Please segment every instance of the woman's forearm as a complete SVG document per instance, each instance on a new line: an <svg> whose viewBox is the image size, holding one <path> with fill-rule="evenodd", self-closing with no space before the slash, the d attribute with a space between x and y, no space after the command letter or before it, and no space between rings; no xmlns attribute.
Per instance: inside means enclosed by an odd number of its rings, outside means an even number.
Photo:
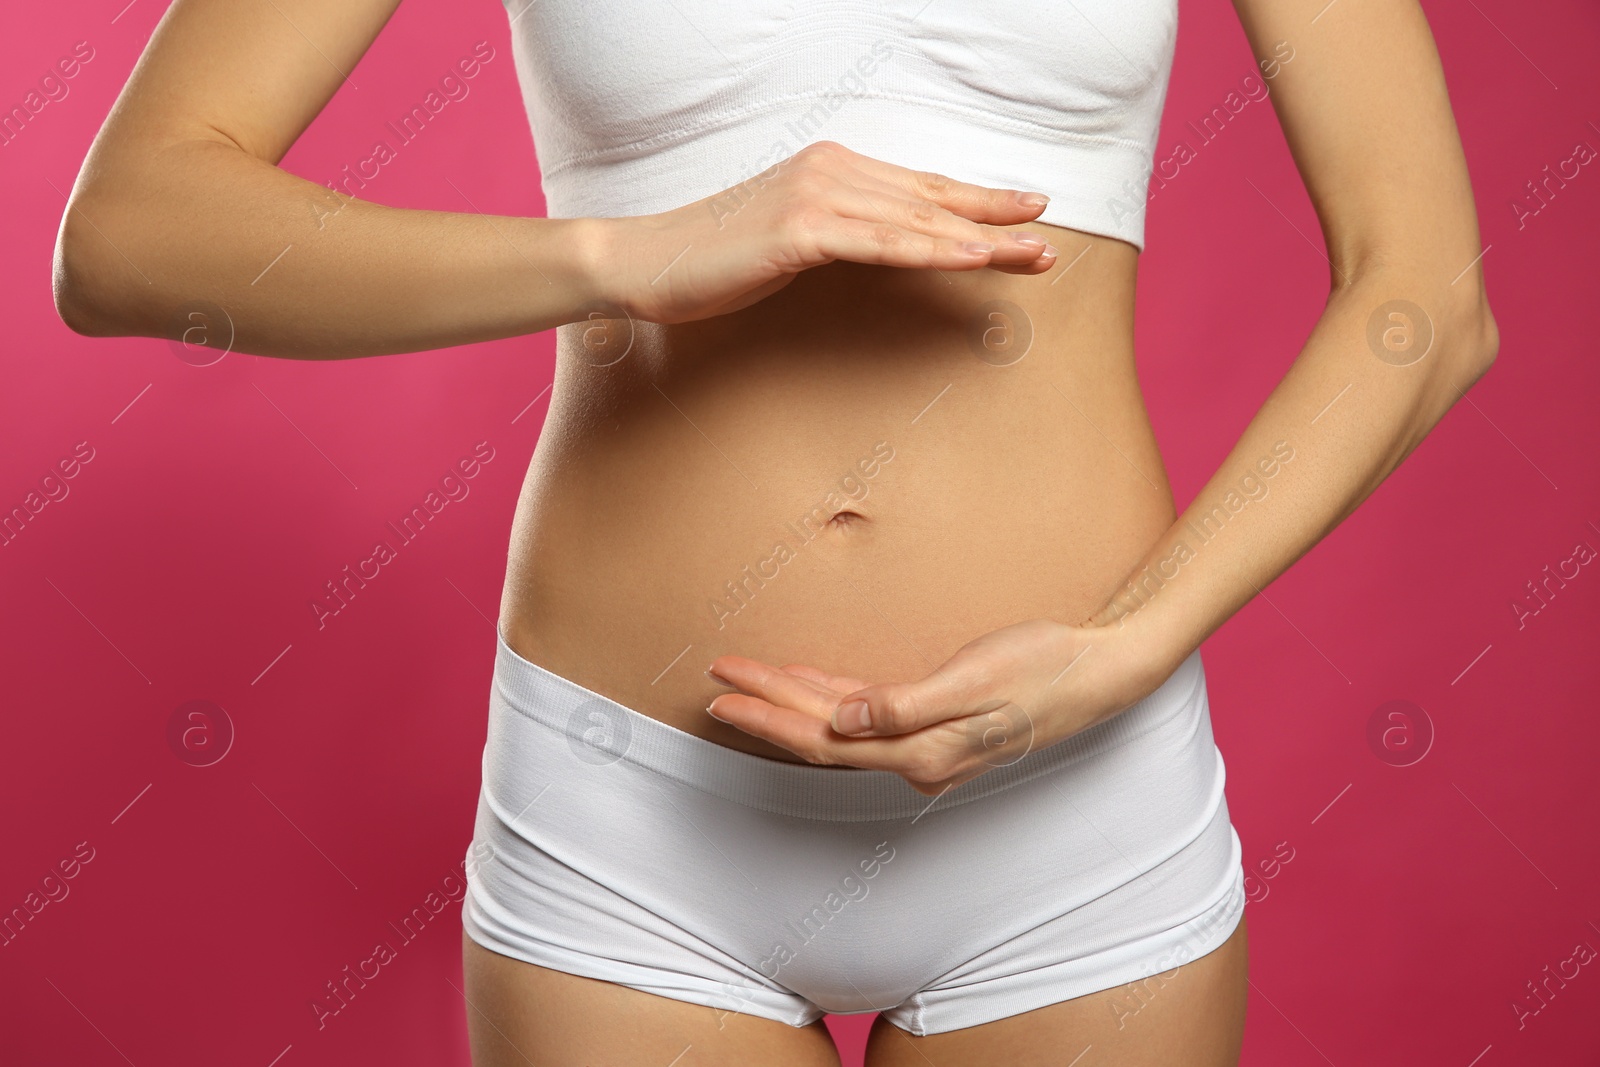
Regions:
<svg viewBox="0 0 1600 1067"><path fill-rule="evenodd" d="M1090 623L1140 628L1157 661L1156 676L1171 672L1201 642L1358 507L1405 458L1493 361L1499 342L1475 272L1454 291L1447 277L1378 267L1335 291L1298 359L1259 410L1221 467ZM1422 310L1423 315L1393 302L1402 300Z"/></svg>
<svg viewBox="0 0 1600 1067"><path fill-rule="evenodd" d="M352 198L289 173L222 140L192 139L98 166L91 156L64 216L56 250L55 287L58 311L73 330L95 336L179 336L194 309L212 304L223 309L231 332L233 351L292 358L333 359L433 349L535 332L582 318L600 302L600 253L593 243L592 220L485 216L465 204L460 213L396 208Z"/></svg>

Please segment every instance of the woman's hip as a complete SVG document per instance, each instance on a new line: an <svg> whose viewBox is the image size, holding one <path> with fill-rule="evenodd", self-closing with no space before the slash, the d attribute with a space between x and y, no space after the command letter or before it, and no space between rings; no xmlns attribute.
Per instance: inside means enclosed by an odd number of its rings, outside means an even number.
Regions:
<svg viewBox="0 0 1600 1067"><path fill-rule="evenodd" d="M925 1013L956 989L985 989L1011 999L1074 983L1085 991L1167 969L1222 942L1238 914L1239 851L1223 795L1224 766L1212 740L1202 663L1197 652L1148 698L1107 722L930 799L890 773L777 762L716 745L629 709L517 657L502 640L498 649L474 848L490 858L475 869L467 907L468 932L507 955L660 992L662 983L703 1004L731 996L743 1004L789 997L830 1012L888 1008Z"/></svg>

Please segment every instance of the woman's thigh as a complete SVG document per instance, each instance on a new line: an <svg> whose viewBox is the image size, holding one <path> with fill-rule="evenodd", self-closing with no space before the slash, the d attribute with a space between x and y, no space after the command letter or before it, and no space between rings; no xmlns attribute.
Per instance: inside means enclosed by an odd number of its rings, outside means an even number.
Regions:
<svg viewBox="0 0 1600 1067"><path fill-rule="evenodd" d="M871 1030L866 1061L868 1067L985 1067L998 1063L1019 1067L1238 1067L1247 998L1247 932L1243 915L1234 932L1220 947L1167 975L1160 975L981 1025L923 1037L912 1036L879 1017Z"/></svg>
<svg viewBox="0 0 1600 1067"><path fill-rule="evenodd" d="M642 1064L670 1067L707 1067L766 1064L800 1067L838 1067L840 1058L823 1023L797 1028L778 1021L678 1001L615 984L540 967L487 950L463 934L463 973L473 1067L631 1067Z"/></svg>

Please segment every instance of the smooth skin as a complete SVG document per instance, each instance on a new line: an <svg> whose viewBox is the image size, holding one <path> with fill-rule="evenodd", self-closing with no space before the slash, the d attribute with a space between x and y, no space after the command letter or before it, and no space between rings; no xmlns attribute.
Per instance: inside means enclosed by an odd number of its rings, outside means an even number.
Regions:
<svg viewBox="0 0 1600 1067"><path fill-rule="evenodd" d="M341 195L275 166L379 34L397 0L175 0L91 149L65 210L53 267L57 309L70 328L91 336L176 336L200 299L227 308L236 351L289 358L351 358L466 344L585 322L596 310L639 326L637 354L602 378L564 334L547 425L519 505L500 623L512 647L552 670L697 735L768 758L889 768L932 795L984 768L941 741L953 719L1024 706L1047 743L1119 712L1361 503L1493 362L1499 342L1484 294L1472 195L1436 52L1422 12L1411 0L1234 0L1253 52L1264 59L1287 40L1297 56L1272 82L1274 106L1321 222L1330 266L1329 302L1300 355L1189 510L1176 514L1132 374L1131 317L1136 251L1120 242L1041 224L1025 190L991 190L905 169L823 142L798 151L727 225L702 203L644 218L548 220L393 208ZM465 1010L477 1064L837 1063L825 1032L705 1009L509 959L464 943ZM868 1064L1110 1063L1206 1067L1237 1062L1247 997L1244 928L1157 988L1108 990L968 1030L915 1039L878 1021ZM681 622L649 614L695 600L776 506L801 508L874 437L887 400L919 407L952 380L951 402L904 436L898 465L858 512L842 513L796 574L744 615L713 664L738 693L687 672L651 681L686 641ZM1151 603L1125 594L1143 570L1170 558L1186 519L1210 510L1285 435L1306 443L1268 508L1247 509ZM942 309L970 310L997 296L1029 303L1040 351L980 391L958 327L931 328ZM1371 311L1398 296L1425 307L1437 337L1427 358L1403 368L1373 357L1365 341ZM622 556L652 548L609 539L618 514L582 486L615 485L661 542L661 558ZM821 595L825 570L868 558L883 587L852 584L896 633L858 602L844 615ZM762 477L756 504L737 496L716 456L694 467L702 439L729 444ZM959 443L998 425L1015 439L986 468L964 469ZM832 727L847 696L868 702L873 733L848 737ZM686 506L718 509L719 523L672 543ZM1083 419L1080 426L1028 406L1052 385ZM673 501L652 498L658 456L673 456ZM856 334L875 338L870 359L827 362ZM982 549L997 535L1029 567L1004 567ZM973 515L927 512L952 485ZM553 585L530 564L535 555L583 582ZM938 539L895 540L903 528L940 530ZM1053 517L1046 533L1020 521L1044 508ZM1348 389L1339 417L1310 422ZM768 441L741 418L780 427ZM776 443L789 462L757 463ZM822 334L839 317L855 334ZM664 275L686 244L697 251Z"/></svg>

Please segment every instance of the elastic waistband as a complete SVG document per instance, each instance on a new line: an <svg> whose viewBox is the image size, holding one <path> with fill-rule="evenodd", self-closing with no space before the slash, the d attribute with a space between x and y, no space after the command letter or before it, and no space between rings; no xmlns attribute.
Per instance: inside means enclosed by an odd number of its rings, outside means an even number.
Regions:
<svg viewBox="0 0 1600 1067"><path fill-rule="evenodd" d="M497 651L493 687L493 700L559 734L573 759L592 765L625 761L706 793L758 810L801 818L834 821L874 821L916 817L932 808L942 809L979 799L1126 743L1157 728L1206 699L1203 663L1197 648L1155 691L1118 715L1055 744L1028 753L934 797L920 793L898 775L885 771L788 763L732 749L688 733L636 711L524 659L508 646L497 627Z"/></svg>

